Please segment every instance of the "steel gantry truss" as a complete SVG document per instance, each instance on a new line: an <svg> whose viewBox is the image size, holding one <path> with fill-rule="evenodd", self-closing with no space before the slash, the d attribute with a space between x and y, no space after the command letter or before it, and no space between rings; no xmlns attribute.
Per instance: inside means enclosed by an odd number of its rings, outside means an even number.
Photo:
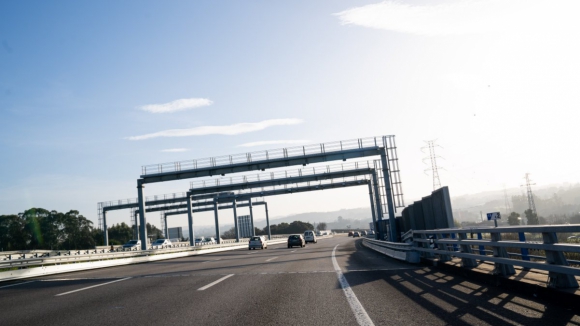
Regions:
<svg viewBox="0 0 580 326"><path fill-rule="evenodd" d="M185 193L155 196L155 200L148 201L146 212L166 211L183 209L182 213L188 213L188 217L197 211L206 211L215 210L215 202L233 202L232 206L227 206L234 209L234 221L237 226L236 201L249 201L251 221L253 225L253 215L250 202L251 198L303 192L354 186L368 183L371 200L371 207L373 222L376 222L376 215L381 216L380 198L378 194L378 185L375 170L371 168L374 162L355 162L357 163L334 166L321 167L317 170L309 170L309 174L305 181L295 177L283 178L283 176L295 174L304 175L303 171L283 171L275 178L263 178L258 184L254 181L250 182L247 180L253 178L260 179L259 175L246 178L240 183L234 183L230 182L221 186L232 190L239 190L237 194L233 192L220 192L220 187L210 189L217 192L209 194L197 194ZM106 225L106 210L120 209L135 206L135 200L108 202L99 206L105 206L103 218ZM190 219L190 242L193 246L194 232L192 220ZM366 179L356 179L361 176L371 176L372 183ZM219 234L219 223L216 217L216 234ZM289 182L304 181L296 183L292 187L288 187ZM376 208L372 197L374 192L376 196ZM269 227L269 221L266 203L266 218ZM135 210L135 217L139 214L139 210ZM255 188L248 188L249 183ZM312 180L318 180L315 184Z"/></svg>
<svg viewBox="0 0 580 326"><path fill-rule="evenodd" d="M389 225L389 239L396 242L397 236L395 218L396 207L404 207L403 196L398 166L398 161L394 136L374 137L304 146L202 159L143 166L141 176L137 181L138 195L137 201L140 214L139 224L143 226L146 222L146 209L148 199L144 195L143 189L145 184L221 175L244 172L300 165L304 166L317 163L375 156L380 156L380 163L375 162L375 166L377 177L373 183L378 182L378 189L376 197L376 213L379 218L383 218L383 212L388 213ZM215 186L205 187L215 189L190 189L190 194L206 194L217 191ZM147 238L147 232L145 227L139 227L142 240ZM246 190L259 185L255 184L250 185L246 182ZM318 180L307 180L310 176L302 176L305 182ZM288 183L298 183L298 179L288 180ZM192 216L188 214L189 225L192 225ZM101 213L105 222L105 212L104 207ZM186 196L190 205L192 200L191 196ZM142 241L142 248L146 249L146 242ZM193 231L190 227L190 239Z"/></svg>

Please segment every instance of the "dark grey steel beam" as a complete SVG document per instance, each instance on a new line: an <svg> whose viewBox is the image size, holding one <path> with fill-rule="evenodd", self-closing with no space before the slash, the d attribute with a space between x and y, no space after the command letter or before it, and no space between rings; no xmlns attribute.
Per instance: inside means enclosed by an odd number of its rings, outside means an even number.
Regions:
<svg viewBox="0 0 580 326"><path fill-rule="evenodd" d="M343 182L339 182L331 184L317 185L298 187L289 188L285 189L279 189L264 191L260 191L242 194L223 196L216 197L216 201L220 203L228 202L232 202L234 199L238 201L246 201L256 197L263 197L297 193L321 190L341 188L354 186L365 185L369 183L369 181L365 179L363 180L349 181Z"/></svg>
<svg viewBox="0 0 580 326"><path fill-rule="evenodd" d="M189 193L193 195L203 193L212 192L210 193L229 192L237 190L242 190L284 185L318 181L351 177L366 175L371 174L374 169L369 167L362 168L359 168L348 170L315 174L303 176L283 178L249 182L205 187L190 189Z"/></svg>
<svg viewBox="0 0 580 326"><path fill-rule="evenodd" d="M373 156L378 156L381 152L379 146L371 146L369 147L345 150L326 153L319 153L300 156L261 160L257 161L240 163L235 164L186 170L182 171L174 171L152 174L142 174L141 179L143 184L178 180L236 173L269 169L299 165L303 165L331 161L343 160Z"/></svg>
<svg viewBox="0 0 580 326"><path fill-rule="evenodd" d="M204 207L192 210L193 213L198 213L203 212L214 211L214 207L212 206L207 206L209 207ZM174 211L170 211L165 213L166 216L176 215L187 214L187 209L183 209L183 210ZM221 210L228 209L232 209L234 205L221 205L223 206L218 206L218 209ZM252 202L252 205L265 205L265 201L258 201L256 202ZM250 205L246 203L247 204L237 204L237 207L247 207Z"/></svg>

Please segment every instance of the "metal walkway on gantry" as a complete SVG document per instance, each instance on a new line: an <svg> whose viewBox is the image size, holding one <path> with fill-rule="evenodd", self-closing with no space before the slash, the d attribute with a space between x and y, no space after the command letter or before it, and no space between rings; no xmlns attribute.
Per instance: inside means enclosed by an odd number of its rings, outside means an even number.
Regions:
<svg viewBox="0 0 580 326"><path fill-rule="evenodd" d="M374 156L380 156L381 162L380 179L382 194L386 198L384 211L389 213L389 238L393 240L397 239L395 216L396 207L400 207L404 205L394 136L374 137L304 146L216 157L203 159L142 166L141 177L137 181L139 209L142 213L140 217L140 224L144 226L146 219L144 184L211 176L260 170L299 165L305 166L309 164ZM140 232L143 239L147 238L146 228L141 228ZM146 244L142 242L142 248L146 248Z"/></svg>

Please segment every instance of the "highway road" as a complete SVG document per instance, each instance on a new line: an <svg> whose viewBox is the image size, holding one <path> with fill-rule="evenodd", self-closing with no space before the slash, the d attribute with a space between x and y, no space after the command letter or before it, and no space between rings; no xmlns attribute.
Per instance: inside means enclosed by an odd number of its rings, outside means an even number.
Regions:
<svg viewBox="0 0 580 326"><path fill-rule="evenodd" d="M0 284L0 325L276 325L546 325L580 325L580 311L512 293L507 290L471 281L430 268L395 261L362 246L361 239L336 236L302 248L287 249L285 244L271 246L266 250L238 250L135 265L64 274Z"/></svg>

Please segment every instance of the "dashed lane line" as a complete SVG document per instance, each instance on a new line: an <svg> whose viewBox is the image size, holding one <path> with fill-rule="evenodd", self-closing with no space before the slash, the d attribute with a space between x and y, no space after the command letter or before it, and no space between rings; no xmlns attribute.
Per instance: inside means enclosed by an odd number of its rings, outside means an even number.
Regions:
<svg viewBox="0 0 580 326"><path fill-rule="evenodd" d="M272 261L273 260L279 258L277 255L276 257L272 257L272 258L266 260L266 262Z"/></svg>
<svg viewBox="0 0 580 326"><path fill-rule="evenodd" d="M359 325L364 326L374 326L373 322L368 315L366 311L356 296L345 277L340 268L335 257L335 253L338 243L334 248L331 255L333 266L340 284L345 294L347 300L352 310Z"/></svg>
<svg viewBox="0 0 580 326"><path fill-rule="evenodd" d="M61 296L89 289L106 285L110 284L127 280L132 278L133 277L129 277L121 279L120 279L109 282L96 285L83 288L67 292L58 294L54 295L56 296Z"/></svg>
<svg viewBox="0 0 580 326"><path fill-rule="evenodd" d="M205 286L198 289L198 291L202 291L207 289L217 284L234 275L236 274L229 274Z"/></svg>

